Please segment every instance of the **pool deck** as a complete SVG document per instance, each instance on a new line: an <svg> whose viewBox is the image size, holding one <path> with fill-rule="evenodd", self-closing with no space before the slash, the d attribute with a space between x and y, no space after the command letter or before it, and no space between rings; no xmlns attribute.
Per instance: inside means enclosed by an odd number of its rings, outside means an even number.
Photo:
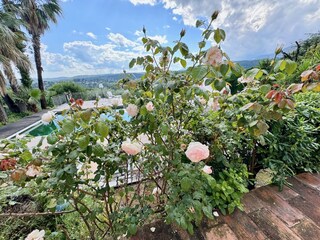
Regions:
<svg viewBox="0 0 320 240"><path fill-rule="evenodd" d="M8 137L20 131L41 120L41 116L45 113L49 111L58 112L60 112L69 108L69 104L63 104L51 110L44 110L27 117L23 118L16 122L8 124L0 128L0 139L3 139ZM115 98L105 99L107 98L100 99L99 104L98 102L98 107L111 106L114 102L112 101L117 101L117 103L120 107L122 104L122 99L118 97L119 98ZM97 101L85 101L82 107L84 109L92 108L95 107L95 102Z"/></svg>
<svg viewBox="0 0 320 240"><path fill-rule="evenodd" d="M16 133L21 130L25 129L26 128L40 120L42 115L50 110L44 110L26 117L17 121L18 122L11 123L1 127L0 130L0 139L3 139L8 137Z"/></svg>

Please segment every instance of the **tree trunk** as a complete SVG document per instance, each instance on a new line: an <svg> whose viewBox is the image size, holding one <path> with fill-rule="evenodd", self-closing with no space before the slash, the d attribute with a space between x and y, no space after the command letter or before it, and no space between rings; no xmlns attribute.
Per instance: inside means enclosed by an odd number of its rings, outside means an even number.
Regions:
<svg viewBox="0 0 320 240"><path fill-rule="evenodd" d="M41 107L42 109L46 109L47 107L47 105L45 97L44 84L42 76L42 66L41 62L40 43L40 35L36 34L33 34L32 37L32 41L33 45L35 62L36 66L38 81L38 86L42 93L40 101L41 103Z"/></svg>
<svg viewBox="0 0 320 240"><path fill-rule="evenodd" d="M12 90L15 94L18 94L19 90L18 83L11 66L9 62L8 64L4 64L4 73L9 81L10 85L10 86Z"/></svg>
<svg viewBox="0 0 320 240"><path fill-rule="evenodd" d="M8 94L5 94L3 97L4 102L6 103L10 111L14 113L19 113L21 112L19 107L12 99Z"/></svg>
<svg viewBox="0 0 320 240"><path fill-rule="evenodd" d="M4 124L6 124L8 120L7 115L4 108L0 102L0 122Z"/></svg>

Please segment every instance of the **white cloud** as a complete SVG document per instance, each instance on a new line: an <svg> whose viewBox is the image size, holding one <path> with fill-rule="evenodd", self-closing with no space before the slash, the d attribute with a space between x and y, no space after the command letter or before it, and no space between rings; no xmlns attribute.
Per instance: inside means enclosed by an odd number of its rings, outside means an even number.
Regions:
<svg viewBox="0 0 320 240"><path fill-rule="evenodd" d="M147 4L153 6L157 3L157 0L130 0L131 3L135 5L143 4Z"/></svg>
<svg viewBox="0 0 320 240"><path fill-rule="evenodd" d="M139 44L135 42L130 40L121 34L119 33L109 33L107 37L108 37L108 39L112 41L114 43L120 46L125 47L134 47L138 45Z"/></svg>
<svg viewBox="0 0 320 240"><path fill-rule="evenodd" d="M167 25L163 26L164 29L166 29L170 28L170 25Z"/></svg>
<svg viewBox="0 0 320 240"><path fill-rule="evenodd" d="M179 20L178 19L175 15L172 19L175 21Z"/></svg>
<svg viewBox="0 0 320 240"><path fill-rule="evenodd" d="M97 39L97 37L94 33L90 32L88 32L85 34L89 37L93 39Z"/></svg>
<svg viewBox="0 0 320 240"><path fill-rule="evenodd" d="M272 53L277 44L282 44L289 45L295 41L306 37L304 33L314 32L318 32L320 28L319 20L320 18L320 0L288 0L284 1L272 0L257 0L253 1L243 0L223 0L219 1L207 0L161 0L163 7L169 10L174 14L173 20L177 20L177 16L181 16L183 23L189 26L195 26L196 19L203 18L210 19L211 15L214 10L220 10L219 18L214 22L214 26L222 28L226 30L227 36L226 42L222 44L223 48L235 59L253 58L259 54L268 53Z"/></svg>
<svg viewBox="0 0 320 240"><path fill-rule="evenodd" d="M109 31L112 29L109 27L105 27L106 30Z"/></svg>

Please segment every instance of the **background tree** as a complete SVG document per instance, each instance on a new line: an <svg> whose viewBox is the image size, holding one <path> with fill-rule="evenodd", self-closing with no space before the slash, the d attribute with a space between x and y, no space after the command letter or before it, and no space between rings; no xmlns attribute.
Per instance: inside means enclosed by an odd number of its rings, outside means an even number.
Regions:
<svg viewBox="0 0 320 240"><path fill-rule="evenodd" d="M41 53L40 51L41 47L40 38L49 27L49 23L52 22L57 23L57 16L61 15L62 11L57 0L44 0L46 1L38 0L19 0L18 2L21 9L20 15L22 20L27 23L26 27L28 31L32 38L32 41L38 81L38 86L42 93L41 100L41 106L43 109L47 108L44 89L44 84L42 76L42 72L43 70L41 60Z"/></svg>
<svg viewBox="0 0 320 240"><path fill-rule="evenodd" d="M13 32L12 29L19 29L21 22L10 12L5 12L3 8L0 11L0 65L4 71L0 71L0 94L7 105L12 112L20 112L19 108L12 99L7 93L6 88L6 78L8 79L13 92L18 93L18 83L12 68L12 64L19 66L27 71L30 67L30 63L27 57L17 47L17 43L23 39L24 39L24 34L20 31Z"/></svg>

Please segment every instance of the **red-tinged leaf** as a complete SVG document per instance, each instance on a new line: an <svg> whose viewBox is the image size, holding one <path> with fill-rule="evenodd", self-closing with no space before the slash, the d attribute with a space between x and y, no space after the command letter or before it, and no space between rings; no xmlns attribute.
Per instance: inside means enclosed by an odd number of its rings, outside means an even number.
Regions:
<svg viewBox="0 0 320 240"><path fill-rule="evenodd" d="M286 106L287 102L286 99L282 99L278 104L278 106L281 110L282 109Z"/></svg>
<svg viewBox="0 0 320 240"><path fill-rule="evenodd" d="M275 90L272 90L268 92L265 97L269 99L272 99L274 95L276 92Z"/></svg>
<svg viewBox="0 0 320 240"><path fill-rule="evenodd" d="M294 102L292 100L288 99L287 98L286 102L289 108L294 109L295 105L294 107Z"/></svg>
<svg viewBox="0 0 320 240"><path fill-rule="evenodd" d="M274 102L278 104L282 99L282 94L279 92L275 94L274 98Z"/></svg>
<svg viewBox="0 0 320 240"><path fill-rule="evenodd" d="M299 84L292 84L286 89L292 93L295 93L301 91L303 86L303 83Z"/></svg>

